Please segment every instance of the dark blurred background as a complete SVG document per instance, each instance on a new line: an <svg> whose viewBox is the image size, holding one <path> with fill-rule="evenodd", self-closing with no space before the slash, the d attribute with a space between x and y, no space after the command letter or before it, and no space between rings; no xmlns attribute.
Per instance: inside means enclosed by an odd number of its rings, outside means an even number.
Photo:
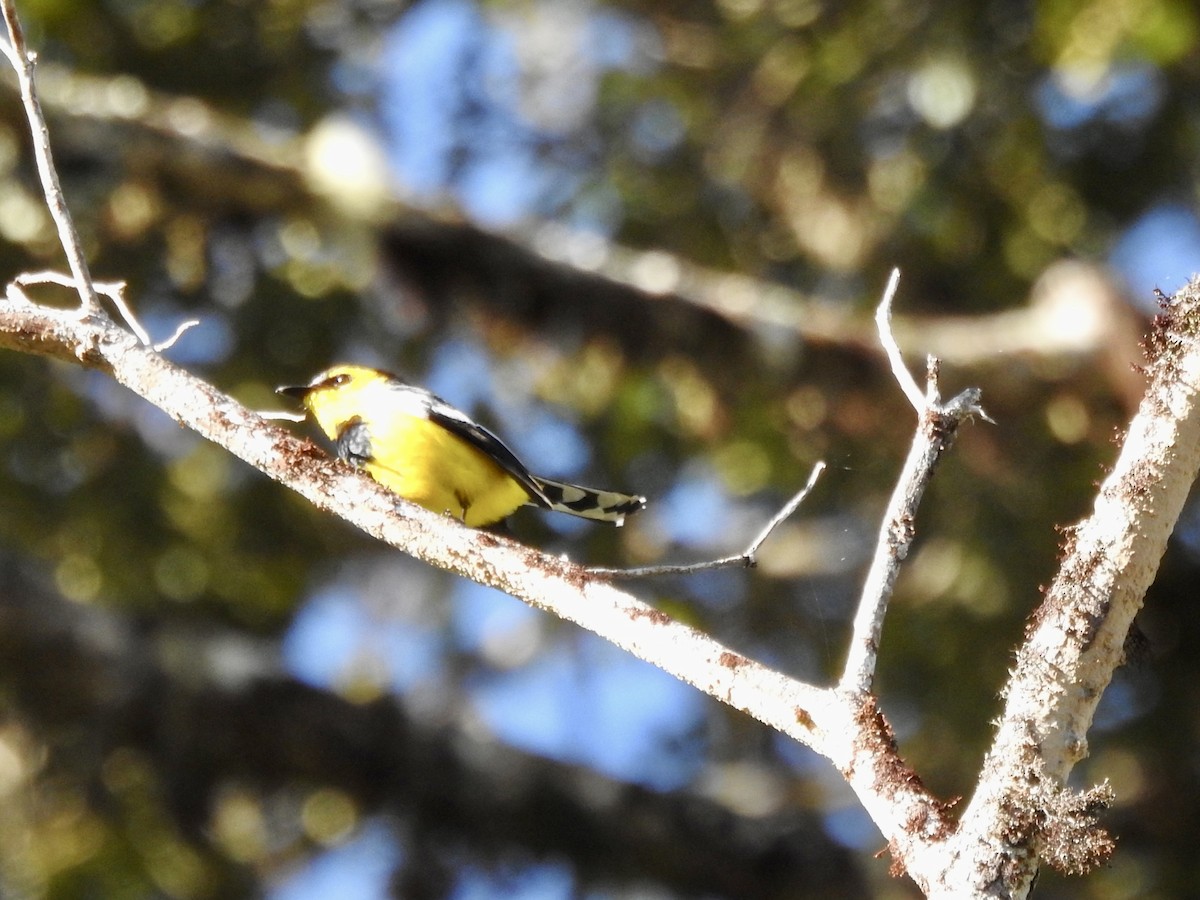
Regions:
<svg viewBox="0 0 1200 900"><path fill-rule="evenodd" d="M763 549L761 568L634 584L644 599L785 673L823 683L841 666L852 605L915 420L877 348L870 316L892 265L903 269L896 326L915 372L941 353L946 394L975 384L996 423L969 426L935 478L885 631L878 688L906 758L940 797L969 796L1023 624L1055 570L1059 531L1083 515L1141 392L1139 340L1155 311L1153 288L1176 289L1199 267L1200 15L1187 0L590 2L430 0L28 0L21 4L65 189L99 279L120 280L155 338L199 317L169 356L255 408L279 408L271 389L343 360L400 370L491 424L538 473L648 494L651 507L619 530L521 510L508 526L518 540L604 566L691 561L737 551L823 458L831 466L808 503ZM403 557L314 509L98 374L7 353L0 370L0 896L26 898L650 898L915 897L911 883L890 876L882 839L830 766L807 750L569 625ZM1141 619L1145 647L1105 694L1078 784L1111 778L1118 800L1103 822L1120 838L1112 863L1082 880L1042 873L1037 897L1170 898L1200 893L1194 850L1200 827L1200 631L1194 611L1200 508L1188 506ZM0 101L0 273L64 266L31 166L26 127L8 76Z"/></svg>

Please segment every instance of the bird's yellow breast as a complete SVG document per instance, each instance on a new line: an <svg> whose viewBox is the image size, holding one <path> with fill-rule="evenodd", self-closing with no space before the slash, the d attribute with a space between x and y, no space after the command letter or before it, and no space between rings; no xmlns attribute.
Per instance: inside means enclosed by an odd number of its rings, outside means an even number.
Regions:
<svg viewBox="0 0 1200 900"><path fill-rule="evenodd" d="M432 511L447 513L473 527L490 524L504 518L529 500L529 493L504 470L484 454L436 423L422 417L400 414L381 419L364 420L369 438L372 458L363 467L377 480L399 495Z"/></svg>

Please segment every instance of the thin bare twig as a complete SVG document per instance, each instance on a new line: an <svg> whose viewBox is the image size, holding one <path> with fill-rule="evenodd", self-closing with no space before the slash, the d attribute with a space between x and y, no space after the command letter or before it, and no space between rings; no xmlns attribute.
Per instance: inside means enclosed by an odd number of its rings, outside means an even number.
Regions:
<svg viewBox="0 0 1200 900"><path fill-rule="evenodd" d="M271 421L284 421L300 423L306 421L308 415L304 412L268 410L255 410L254 412L262 418Z"/></svg>
<svg viewBox="0 0 1200 900"><path fill-rule="evenodd" d="M8 58L16 73L22 100L30 126L36 162L47 206L56 224L60 240L74 278L73 285L80 298L80 311L86 315L104 315L96 290L93 285L81 242L63 194L53 159L47 126L34 83L35 55L27 49L22 28L15 7L14 0L0 0L0 5L8 32L9 44L0 44L0 49Z"/></svg>
<svg viewBox="0 0 1200 900"><path fill-rule="evenodd" d="M200 320L196 319L192 319L181 322L170 336L162 341L154 343L151 348L155 352L162 352L171 348L179 339L182 335L192 328L200 324Z"/></svg>
<svg viewBox="0 0 1200 900"><path fill-rule="evenodd" d="M102 285L95 285L96 291L109 298L124 322L143 344L149 346L151 341L148 333L133 314L125 301L124 294L125 282L115 282Z"/></svg>
<svg viewBox="0 0 1200 900"><path fill-rule="evenodd" d="M713 560L690 564L649 566L633 568L588 568L588 574L610 577L633 578L669 575L683 575L721 568L738 567L751 568L757 565L757 551L779 524L791 516L810 493L825 468L825 462L819 461L813 468L804 487L789 500L767 523L746 548L740 553Z"/></svg>
<svg viewBox="0 0 1200 900"><path fill-rule="evenodd" d="M875 316L877 330L891 365L894 376L914 409L921 415L926 406L927 399L936 403L936 398L929 398L921 392L915 380L905 364L902 355L891 328L891 315L892 305L900 279L900 268L893 268ZM936 390L936 383L932 382L928 386Z"/></svg>
<svg viewBox="0 0 1200 900"><path fill-rule="evenodd" d="M867 693L872 686L884 616L902 563L906 557L915 534L915 516L925 489L942 454L951 444L961 423L975 414L986 418L979 404L979 390L969 389L946 403L941 404L938 382L939 366L937 358L928 357L926 391L922 393L904 363L890 328L890 311L899 278L899 269L893 270L876 315L881 341L888 354L895 377L919 416L918 428L881 525L876 551L863 588L854 622L847 661L839 686L844 692Z"/></svg>

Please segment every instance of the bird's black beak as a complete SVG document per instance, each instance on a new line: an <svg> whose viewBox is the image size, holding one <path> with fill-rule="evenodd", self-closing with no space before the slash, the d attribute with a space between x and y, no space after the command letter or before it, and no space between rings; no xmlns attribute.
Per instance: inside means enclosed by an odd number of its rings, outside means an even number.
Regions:
<svg viewBox="0 0 1200 900"><path fill-rule="evenodd" d="M311 391L311 385L303 385L301 386L281 386L276 388L275 393L281 395L301 400Z"/></svg>

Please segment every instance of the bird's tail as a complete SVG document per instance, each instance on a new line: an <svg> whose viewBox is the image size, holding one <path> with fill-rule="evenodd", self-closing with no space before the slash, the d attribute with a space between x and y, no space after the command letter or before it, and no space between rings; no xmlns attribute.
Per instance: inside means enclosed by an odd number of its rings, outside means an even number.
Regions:
<svg viewBox="0 0 1200 900"><path fill-rule="evenodd" d="M610 522L618 526L622 525L626 517L643 509L647 503L645 497L595 489L546 479L535 476L533 479L549 502L553 510L589 519Z"/></svg>

